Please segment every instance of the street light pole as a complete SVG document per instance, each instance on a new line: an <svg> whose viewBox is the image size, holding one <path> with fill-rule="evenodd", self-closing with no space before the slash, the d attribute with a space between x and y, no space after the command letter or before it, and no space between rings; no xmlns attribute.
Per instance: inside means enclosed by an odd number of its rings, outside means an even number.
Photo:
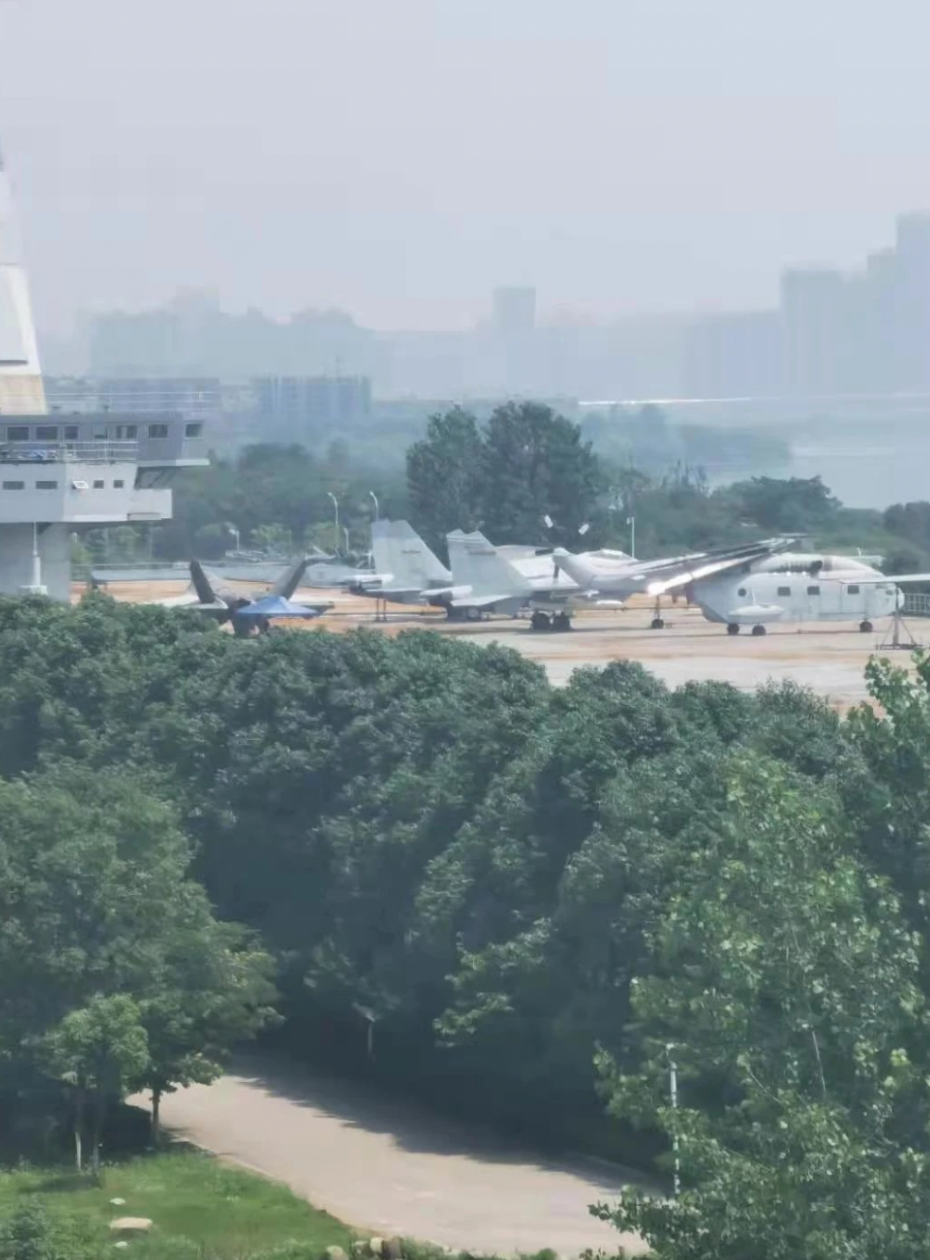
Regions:
<svg viewBox="0 0 930 1260"><path fill-rule="evenodd" d="M678 1087L677 1064L673 1056L675 1045L670 1043L666 1045L666 1055L668 1060L670 1101L673 1113L678 1111ZM676 1119L673 1136L674 1174L673 1185L674 1197L678 1197L680 1193L680 1168L679 1143Z"/></svg>
<svg viewBox="0 0 930 1260"><path fill-rule="evenodd" d="M334 551L338 555L340 544L338 501L335 495L331 492L326 493L331 500L334 507Z"/></svg>
<svg viewBox="0 0 930 1260"><path fill-rule="evenodd" d="M380 515L379 502L378 498L374 491L369 491L369 495L373 502L374 508L374 519L378 520Z"/></svg>
<svg viewBox="0 0 930 1260"><path fill-rule="evenodd" d="M350 538L349 531L348 527L343 526L342 531L345 539L346 555L350 554Z"/></svg>

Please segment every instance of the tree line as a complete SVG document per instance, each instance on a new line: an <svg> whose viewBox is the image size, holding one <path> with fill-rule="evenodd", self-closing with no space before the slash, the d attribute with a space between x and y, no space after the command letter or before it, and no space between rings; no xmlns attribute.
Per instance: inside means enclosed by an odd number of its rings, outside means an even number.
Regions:
<svg viewBox="0 0 930 1260"><path fill-rule="evenodd" d="M930 503L897 504L884 511L845 508L819 479L760 477L712 484L699 459L699 448L669 442L670 427L659 408L645 408L627 426L619 416L584 418L579 425L540 403L524 402L499 406L484 418L459 407L430 417L423 436L389 459L374 460L349 437L338 435L322 450L268 442L245 447L235 457L214 458L208 468L186 471L175 487L173 520L148 529L134 525L90 530L75 539L75 560L83 565L107 563L143 564L152 559L216 559L238 547L286 557L314 547L358 558L368 554L373 514L409 519L441 556L449 530L480 528L495 543L631 548L630 517L635 517L636 550L643 559L721 545L748 531L805 533L812 547L864 551L885 557L890 573L930 567ZM630 426L641 437L628 449L618 437Z"/></svg>
<svg viewBox="0 0 930 1260"><path fill-rule="evenodd" d="M182 612L117 605L95 594L74 610L29 600L0 602L0 1047L3 1097L64 1089L76 1132L96 1141L106 1101L140 1085L156 1092L216 1074L232 1041L284 1017L268 1034L291 1052L349 1065L526 1132L595 1145L609 1133L612 1153L681 1161L679 1198L628 1198L604 1208L622 1227L639 1229L668 1260L705 1260L722 1255L918 1257L930 1224L927 875L930 864L930 663L922 657L915 678L882 662L869 666L870 705L843 718L802 688L771 685L750 696L718 682L668 689L634 663L577 671L562 689L517 653L415 630L392 639L371 632L282 634L242 643ZM668 1101L670 1060L680 1077L678 1107Z"/></svg>

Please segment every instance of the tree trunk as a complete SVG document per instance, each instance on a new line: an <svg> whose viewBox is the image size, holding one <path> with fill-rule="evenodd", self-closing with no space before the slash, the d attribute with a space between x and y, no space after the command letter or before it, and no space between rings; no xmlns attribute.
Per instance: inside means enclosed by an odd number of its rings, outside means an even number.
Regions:
<svg viewBox="0 0 930 1260"><path fill-rule="evenodd" d="M77 1172L81 1173L83 1168L82 1132L84 1115L84 1095L83 1088L78 1087L74 1101L74 1108L73 1127L75 1147L75 1163Z"/></svg>
<svg viewBox="0 0 930 1260"><path fill-rule="evenodd" d="M160 1139L160 1101L162 1094L161 1088L153 1088L151 1095L152 1104L151 1125L151 1134L153 1145L158 1146Z"/></svg>
<svg viewBox="0 0 930 1260"><path fill-rule="evenodd" d="M94 1099L92 1133L92 1146L91 1165L94 1178L99 1177L100 1167L100 1149L104 1116L106 1104L104 1097L98 1090Z"/></svg>

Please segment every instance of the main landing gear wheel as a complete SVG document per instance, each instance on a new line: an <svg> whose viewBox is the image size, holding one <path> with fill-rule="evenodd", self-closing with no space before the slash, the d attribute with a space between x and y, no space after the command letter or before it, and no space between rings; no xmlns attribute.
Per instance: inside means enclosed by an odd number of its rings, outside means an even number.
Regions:
<svg viewBox="0 0 930 1260"><path fill-rule="evenodd" d="M476 622L480 620L482 615L481 610L473 606L465 608L465 619L470 622Z"/></svg>
<svg viewBox="0 0 930 1260"><path fill-rule="evenodd" d="M532 630L549 630L553 627L550 617L545 613L538 611L534 611L531 617L530 626Z"/></svg>
<svg viewBox="0 0 930 1260"><path fill-rule="evenodd" d="M557 632L566 632L571 630L572 626L570 617L565 613L559 613L554 616L552 628Z"/></svg>
<svg viewBox="0 0 930 1260"><path fill-rule="evenodd" d="M869 633L873 632L873 625L868 619L861 621L859 629L863 633Z"/></svg>
<svg viewBox="0 0 930 1260"><path fill-rule="evenodd" d="M737 623L728 623L726 629L729 636L737 636L740 632L740 625Z"/></svg>
<svg viewBox="0 0 930 1260"><path fill-rule="evenodd" d="M752 635L757 637L763 636L767 633L765 625L757 624L752 627Z"/></svg>
<svg viewBox="0 0 930 1260"><path fill-rule="evenodd" d="M651 621L650 628L653 630L661 630L665 628L665 620L657 616Z"/></svg>

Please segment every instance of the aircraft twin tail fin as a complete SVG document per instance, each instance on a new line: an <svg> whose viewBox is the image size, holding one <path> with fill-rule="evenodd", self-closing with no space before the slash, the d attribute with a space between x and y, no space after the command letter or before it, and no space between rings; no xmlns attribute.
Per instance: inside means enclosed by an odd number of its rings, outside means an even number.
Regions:
<svg viewBox="0 0 930 1260"><path fill-rule="evenodd" d="M470 587L475 594L490 592L500 596L521 594L527 585L521 573L478 531L466 534L461 531L455 531L446 536L452 570L452 579L455 586Z"/></svg>

